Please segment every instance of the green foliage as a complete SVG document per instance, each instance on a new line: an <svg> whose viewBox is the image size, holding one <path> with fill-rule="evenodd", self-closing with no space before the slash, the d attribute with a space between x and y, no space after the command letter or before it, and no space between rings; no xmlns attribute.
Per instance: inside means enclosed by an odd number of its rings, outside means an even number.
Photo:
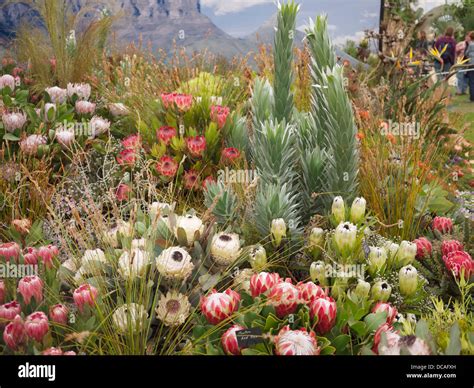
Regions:
<svg viewBox="0 0 474 388"><path fill-rule="evenodd" d="M237 198L231 188L224 187L223 183L216 183L210 182L206 187L204 194L204 203L207 208L212 210L212 214L216 217L216 221L220 224L226 224L232 222L235 217L238 204Z"/></svg>

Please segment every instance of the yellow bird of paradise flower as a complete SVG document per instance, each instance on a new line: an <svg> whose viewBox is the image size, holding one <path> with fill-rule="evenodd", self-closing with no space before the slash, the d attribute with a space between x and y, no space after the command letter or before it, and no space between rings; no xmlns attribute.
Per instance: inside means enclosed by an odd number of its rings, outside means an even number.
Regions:
<svg viewBox="0 0 474 388"><path fill-rule="evenodd" d="M444 62L441 57L445 52L447 49L447 43L440 52L437 48L434 47L429 50L430 54L440 62Z"/></svg>

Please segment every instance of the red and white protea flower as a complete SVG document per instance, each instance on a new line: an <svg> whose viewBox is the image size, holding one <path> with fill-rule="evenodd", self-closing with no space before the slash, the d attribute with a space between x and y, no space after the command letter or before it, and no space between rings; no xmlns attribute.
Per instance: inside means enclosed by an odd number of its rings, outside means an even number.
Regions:
<svg viewBox="0 0 474 388"><path fill-rule="evenodd" d="M390 348L392 349L397 347L399 341L401 337L394 329L390 324L385 323L379 327L376 331L374 337L374 342L372 350L374 353L379 354L379 347L382 337L382 333L386 333L385 334L387 345L386 349Z"/></svg>
<svg viewBox="0 0 474 388"><path fill-rule="evenodd" d="M129 112L128 108L122 103L112 103L108 105L109 112L113 115L112 116L115 118L127 115Z"/></svg>
<svg viewBox="0 0 474 388"><path fill-rule="evenodd" d="M397 316L398 312L396 308L389 303L383 302L378 302L374 307L371 312L374 313L386 312L387 316L386 322L391 325L395 320Z"/></svg>
<svg viewBox="0 0 474 388"><path fill-rule="evenodd" d="M452 219L445 217L438 217L438 216L433 219L432 223L432 227L433 231L436 231L442 234L448 234L452 233L453 229L453 223Z"/></svg>
<svg viewBox="0 0 474 388"><path fill-rule="evenodd" d="M37 304L43 300L43 282L38 276L34 275L32 276L27 276L21 279L18 284L18 292L21 294L26 305L30 303L31 299L34 298Z"/></svg>
<svg viewBox="0 0 474 388"><path fill-rule="evenodd" d="M5 300L6 289L5 288L5 282L2 280L0 280L0 304L3 304Z"/></svg>
<svg viewBox="0 0 474 388"><path fill-rule="evenodd" d="M2 327L8 322L14 319L15 317L16 316L21 314L21 308L20 304L16 301L14 301L1 305L0 306L0 327Z"/></svg>
<svg viewBox="0 0 474 388"><path fill-rule="evenodd" d="M156 259L156 266L159 273L167 279L186 280L191 274L195 264L192 263L192 258L186 250L180 247L171 247L162 251L160 255Z"/></svg>
<svg viewBox="0 0 474 388"><path fill-rule="evenodd" d="M321 287L310 281L305 283L301 282L296 285L299 290L300 294L300 302L309 305L313 301L318 298L327 296L326 292Z"/></svg>
<svg viewBox="0 0 474 388"><path fill-rule="evenodd" d="M162 93L161 95L161 99L163 104L166 109L168 109L172 107L174 103L174 99L175 95L174 93Z"/></svg>
<svg viewBox="0 0 474 388"><path fill-rule="evenodd" d="M179 166L177 162L170 156L164 155L166 156L161 157L159 161L157 162L156 167L157 172L161 175L165 177L173 177L176 175Z"/></svg>
<svg viewBox="0 0 474 388"><path fill-rule="evenodd" d="M62 146L66 148L69 148L73 143L75 139L75 133L73 129L67 128L63 128L56 130L55 135L56 141Z"/></svg>
<svg viewBox="0 0 474 388"><path fill-rule="evenodd" d="M193 98L191 95L179 94L175 94L174 97L174 102L178 108L178 109L182 111L186 111L190 109L193 103Z"/></svg>
<svg viewBox="0 0 474 388"><path fill-rule="evenodd" d="M47 88L45 89L46 93L50 96L51 102L54 104L62 104L66 102L67 98L67 90L55 86L53 87Z"/></svg>
<svg viewBox="0 0 474 388"><path fill-rule="evenodd" d="M220 293L214 290L209 294L201 298L200 306L203 314L209 323L216 325L228 318L236 311L238 310L240 301L240 295L236 292L228 288L225 292Z"/></svg>
<svg viewBox="0 0 474 388"><path fill-rule="evenodd" d="M48 318L45 313L39 311L31 314L26 318L25 325L25 330L28 337L38 342L42 342L44 336L48 333L49 329L49 323Z"/></svg>
<svg viewBox="0 0 474 388"><path fill-rule="evenodd" d="M26 333L24 324L23 320L20 315L16 315L12 322L7 325L3 333L3 338L5 343L10 349L14 350L18 350L19 346L20 346L25 342L26 338Z"/></svg>
<svg viewBox="0 0 474 388"><path fill-rule="evenodd" d="M141 147L142 141L141 136L138 134L132 134L127 137L121 141L122 146L126 149L138 149Z"/></svg>
<svg viewBox="0 0 474 388"><path fill-rule="evenodd" d="M239 158L240 158L241 154L239 150L238 149L233 147L229 147L222 150L222 160L225 162L231 162Z"/></svg>
<svg viewBox="0 0 474 388"><path fill-rule="evenodd" d="M118 271L121 276L125 279L129 279L139 277L144 275L146 271L147 267L150 262L150 254L142 249L136 248L129 251L125 251L120 257L118 263Z"/></svg>
<svg viewBox="0 0 474 388"><path fill-rule="evenodd" d="M68 308L64 305L60 304L56 304L50 308L49 313L50 320L55 323L65 326L68 322L68 316L69 312Z"/></svg>
<svg viewBox="0 0 474 388"><path fill-rule="evenodd" d="M24 260L25 264L30 265L36 265L38 262L38 258L39 258L37 253L38 253L37 249L33 247L27 247L24 252L23 255Z"/></svg>
<svg viewBox="0 0 474 388"><path fill-rule="evenodd" d="M241 251L240 246L240 239L238 235L234 233L226 233L222 232L213 236L211 244L211 248L210 252L212 257L217 264L224 266L232 265L236 260L239 256Z"/></svg>
<svg viewBox="0 0 474 388"><path fill-rule="evenodd" d="M187 215L177 217L176 226L174 232L179 241L179 231L183 232L186 237L186 241L180 242L182 244L187 244L187 246L192 246L196 240L199 240L204 231L204 225L202 220L198 217L194 215L190 214L185 214Z"/></svg>
<svg viewBox="0 0 474 388"><path fill-rule="evenodd" d="M20 148L23 153L27 155L35 155L37 152L39 147L47 144L47 140L45 136L33 134L28 136L22 140L20 142Z"/></svg>
<svg viewBox="0 0 474 388"><path fill-rule="evenodd" d="M119 165L134 166L137 160L138 155L135 149L129 148L121 151L117 157L117 162Z"/></svg>
<svg viewBox="0 0 474 388"><path fill-rule="evenodd" d="M110 129L111 124L110 121L99 116L93 116L89 123L91 130L91 137L96 137L108 132Z"/></svg>
<svg viewBox="0 0 474 388"><path fill-rule="evenodd" d="M190 154L195 157L201 157L206 149L206 140L204 136L197 136L193 137L190 137L186 138L186 144Z"/></svg>
<svg viewBox="0 0 474 388"><path fill-rule="evenodd" d="M4 127L6 131L11 133L18 129L24 128L23 127L27 121L27 117L25 113L23 112L13 112L11 113L4 113L2 116L2 120Z"/></svg>
<svg viewBox="0 0 474 388"><path fill-rule="evenodd" d="M37 256L42 260L44 265L48 268L52 268L53 266L53 259L59 256L59 250L56 246L52 245L47 245L49 246L44 246L39 248L37 251Z"/></svg>
<svg viewBox="0 0 474 388"><path fill-rule="evenodd" d="M98 294L98 290L90 284L83 284L74 291L73 296L74 301L80 311L83 312L84 306L89 305L87 306L93 307L97 298Z"/></svg>
<svg viewBox="0 0 474 388"><path fill-rule="evenodd" d="M461 276L462 271L464 271L464 278L469 279L474 272L474 261L468 253L463 251L454 251L443 257L443 260L447 269L454 274L455 277L459 279Z"/></svg>
<svg viewBox="0 0 474 388"><path fill-rule="evenodd" d="M164 126L160 128L159 128L157 132L157 136L158 140L162 141L164 144L169 145L172 139L177 136L177 132L176 128L169 126Z"/></svg>
<svg viewBox="0 0 474 388"><path fill-rule="evenodd" d="M275 308L277 316L281 318L285 317L286 315L294 313L296 311L299 301L299 291L297 287L291 283L291 279L285 279L287 280L278 283L273 286L268 293L268 304L273 305Z"/></svg>
<svg viewBox="0 0 474 388"><path fill-rule="evenodd" d="M231 327L222 335L221 339L221 343L224 350L227 355L241 355L241 350L238 343L236 333L237 331L246 330L243 326L236 324Z"/></svg>
<svg viewBox="0 0 474 388"><path fill-rule="evenodd" d="M81 115L92 114L95 112L96 108L96 104L88 101L86 101L81 100L76 102L75 107L76 112Z"/></svg>
<svg viewBox="0 0 474 388"><path fill-rule="evenodd" d="M185 188L189 190L195 190L199 188L200 187L199 182L199 173L195 170L188 170L190 171L185 171L183 179Z"/></svg>
<svg viewBox="0 0 474 388"><path fill-rule="evenodd" d="M212 120L217 123L220 129L224 127L226 123L228 115L230 114L230 108L217 105L213 105L215 106L211 106L211 120Z"/></svg>
<svg viewBox="0 0 474 388"><path fill-rule="evenodd" d="M82 83L69 83L67 86L67 94L69 98L73 97L75 94L81 100L87 100L90 98L91 92L91 88L90 84Z"/></svg>
<svg viewBox="0 0 474 388"><path fill-rule="evenodd" d="M68 351L64 352L61 348L51 347L42 352L41 354L44 356L74 356L77 354L73 351Z"/></svg>
<svg viewBox="0 0 474 388"><path fill-rule="evenodd" d="M16 79L12 75L6 74L0 77L0 90L1 90L8 86L12 91L14 91L16 86Z"/></svg>
<svg viewBox="0 0 474 388"><path fill-rule="evenodd" d="M425 237L421 237L417 239L412 242L416 244L417 248L416 258L419 259L427 258L427 257L431 256L432 250L432 245L430 241L426 238Z"/></svg>
<svg viewBox="0 0 474 388"><path fill-rule="evenodd" d="M18 260L20 253L21 249L19 245L15 242L10 242L6 243L0 244L0 258L2 258L7 261L10 261L10 259L14 259L16 261Z"/></svg>
<svg viewBox="0 0 474 388"><path fill-rule="evenodd" d="M464 251L464 248L462 243L456 240L446 240L442 242L441 249L442 256L447 256L449 253L457 251Z"/></svg>
<svg viewBox="0 0 474 388"><path fill-rule="evenodd" d="M113 313L112 320L115 326L119 332L123 334L134 333L142 331L145 326L145 323L148 318L148 314L144 306L139 304L133 303L125 304L117 308Z"/></svg>
<svg viewBox="0 0 474 388"><path fill-rule="evenodd" d="M250 289L252 297L256 297L262 294L266 294L274 286L281 281L279 274L277 273L260 272L259 274L255 274L251 277L250 282Z"/></svg>
<svg viewBox="0 0 474 388"><path fill-rule="evenodd" d="M281 329L277 336L274 338L275 346L275 354L282 356L312 356L320 354L320 347L318 347L316 336L314 332L309 333L303 328L299 330L290 330L290 326L288 325Z"/></svg>
<svg viewBox="0 0 474 388"><path fill-rule="evenodd" d="M322 297L314 300L310 305L310 315L312 319L318 318L316 328L319 333L323 334L327 333L331 330L334 325L336 320L337 308L336 303L333 298L329 297Z"/></svg>
<svg viewBox="0 0 474 388"><path fill-rule="evenodd" d="M190 315L191 305L186 295L173 291L169 291L166 295L162 295L159 300L157 308L155 310L157 318L166 326L179 326L183 324Z"/></svg>

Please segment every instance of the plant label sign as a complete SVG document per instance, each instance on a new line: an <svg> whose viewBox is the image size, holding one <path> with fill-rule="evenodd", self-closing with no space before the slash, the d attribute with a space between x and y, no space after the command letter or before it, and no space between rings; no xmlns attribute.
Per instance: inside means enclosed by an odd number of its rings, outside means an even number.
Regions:
<svg viewBox="0 0 474 388"><path fill-rule="evenodd" d="M239 348L245 348L253 346L263 342L263 338L261 329L257 328L252 328L243 330L236 331L236 335Z"/></svg>

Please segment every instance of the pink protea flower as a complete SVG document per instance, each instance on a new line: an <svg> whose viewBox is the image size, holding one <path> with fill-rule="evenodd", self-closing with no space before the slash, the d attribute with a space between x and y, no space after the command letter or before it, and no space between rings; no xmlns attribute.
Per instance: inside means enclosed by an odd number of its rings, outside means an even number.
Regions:
<svg viewBox="0 0 474 388"><path fill-rule="evenodd" d="M52 245L48 245L46 246L40 247L37 251L37 257L41 258L45 267L50 268L54 267L53 263L53 259L57 257L59 254L59 250L56 246Z"/></svg>
<svg viewBox="0 0 474 388"><path fill-rule="evenodd" d="M33 339L38 342L42 342L44 336L48 333L49 329L49 324L48 319L45 313L39 311L31 314L26 318L25 325L26 334L27 334L29 338Z"/></svg>
<svg viewBox="0 0 474 388"><path fill-rule="evenodd" d="M334 325L336 320L337 308L336 303L333 298L329 297L322 297L314 300L310 305L310 315L312 319L318 317L316 328L320 334L325 334L331 330Z"/></svg>
<svg viewBox="0 0 474 388"><path fill-rule="evenodd" d="M109 131L111 125L110 121L107 120L99 116L93 116L89 123L91 129L92 135L91 133L92 137L94 137L99 136Z"/></svg>
<svg viewBox="0 0 474 388"><path fill-rule="evenodd" d="M138 134L134 134L132 135L131 135L122 140L122 146L126 149L137 149L141 147L141 136Z"/></svg>
<svg viewBox="0 0 474 388"><path fill-rule="evenodd" d="M22 140L20 142L20 148L23 153L27 155L35 155L37 152L39 147L43 145L47 144L47 140L45 136L33 134L28 136Z"/></svg>
<svg viewBox="0 0 474 388"><path fill-rule="evenodd" d="M38 276L34 275L32 276L27 276L21 279L18 284L18 292L21 294L26 305L30 303L32 296L37 303L41 302L43 298L43 282Z"/></svg>
<svg viewBox="0 0 474 388"><path fill-rule="evenodd" d="M236 334L237 331L240 331L245 329L244 327L237 324L235 324L224 333L221 338L221 343L224 350L226 354L231 355L241 355L241 350L239 347Z"/></svg>
<svg viewBox="0 0 474 388"><path fill-rule="evenodd" d="M128 200L130 194L132 190L131 189L128 185L124 184L119 184L116 191L116 196L117 200L121 202L124 201Z"/></svg>
<svg viewBox="0 0 474 388"><path fill-rule="evenodd" d="M74 96L75 94L81 100L87 100L90 98L91 92L91 86L90 84L82 83L69 83L67 86L67 93L70 98Z"/></svg>
<svg viewBox="0 0 474 388"><path fill-rule="evenodd" d="M60 129L56 130L55 137L57 142L62 146L66 148L68 148L71 146L75 139L75 133L73 129L63 128L64 129Z"/></svg>
<svg viewBox="0 0 474 388"><path fill-rule="evenodd" d="M76 112L81 115L92 114L95 112L96 108L96 104L88 101L80 100L76 102L75 107Z"/></svg>
<svg viewBox="0 0 474 388"><path fill-rule="evenodd" d="M279 282L272 287L268 293L268 303L274 306L278 317L281 318L285 317L286 315L294 313L296 311L299 301L299 291L297 287L293 284L289 278L284 281Z"/></svg>
<svg viewBox="0 0 474 388"><path fill-rule="evenodd" d="M27 121L27 117L25 113L23 112L13 112L11 113L4 113L2 116L2 120L4 127L6 131L11 133L18 129L24 128L23 127Z"/></svg>
<svg viewBox="0 0 474 388"><path fill-rule="evenodd" d="M236 292L228 288L224 293L218 293L215 289L207 296L202 296L200 304L202 313L206 318L209 323L216 325L231 316L234 312L238 310L240 299L240 295Z"/></svg>
<svg viewBox="0 0 474 388"><path fill-rule="evenodd" d="M15 242L8 242L10 243L6 243L0 244L0 258L2 258L9 262L12 258L16 261L18 260L20 253L20 246Z"/></svg>
<svg viewBox="0 0 474 388"><path fill-rule="evenodd" d="M445 217L435 217L432 222L432 230L437 231L442 234L448 234L452 232L453 230L453 223L452 219Z"/></svg>
<svg viewBox="0 0 474 388"><path fill-rule="evenodd" d="M191 190L196 190L199 186L199 175L197 171L193 170L189 170L184 173L184 184L186 189Z"/></svg>
<svg viewBox="0 0 474 388"><path fill-rule="evenodd" d="M178 168L178 164L172 157L168 156L162 156L156 165L156 169L159 174L166 177L173 177L176 175Z"/></svg>
<svg viewBox="0 0 474 388"><path fill-rule="evenodd" d="M175 93L162 93L161 96L162 102L165 108L168 109L172 107L174 103L175 99Z"/></svg>
<svg viewBox="0 0 474 388"><path fill-rule="evenodd" d="M192 105L193 101L193 97L191 95L179 94L175 94L174 97L174 102L178 108L182 111L186 111L190 109Z"/></svg>
<svg viewBox="0 0 474 388"><path fill-rule="evenodd" d="M314 332L309 333L303 328L299 330L290 330L290 326L288 325L281 329L277 336L274 338L275 346L275 354L282 356L293 356L297 355L306 356L320 355L320 347L318 347L316 336Z"/></svg>
<svg viewBox="0 0 474 388"><path fill-rule="evenodd" d="M57 304L57 305L52 306L49 311L49 316L52 322L59 323L57 324L63 325L67 325L68 321L68 315L69 311L67 307L61 304Z"/></svg>
<svg viewBox="0 0 474 388"><path fill-rule="evenodd" d="M374 307L372 310L372 313L386 312L387 314L387 318L386 322L391 325L395 320L396 317L398 313L397 309L389 303L383 302L378 302Z"/></svg>
<svg viewBox="0 0 474 388"><path fill-rule="evenodd" d="M67 90L54 86L55 87L46 88L45 90L48 94L50 97L52 103L55 104L62 104L66 102L67 98Z"/></svg>
<svg viewBox="0 0 474 388"><path fill-rule="evenodd" d="M417 248L416 258L418 259L422 259L431 256L432 250L432 245L430 241L426 238L425 237L421 237L413 241L416 244Z"/></svg>
<svg viewBox="0 0 474 388"><path fill-rule="evenodd" d="M14 319L16 315L20 315L21 313L21 308L20 304L16 301L14 301L1 305L0 306L0 327L2 327L8 322Z"/></svg>
<svg viewBox="0 0 474 388"><path fill-rule="evenodd" d="M192 137L186 138L186 143L190 154L195 157L201 157L206 149L206 140L204 136L194 136L196 137Z"/></svg>
<svg viewBox="0 0 474 388"><path fill-rule="evenodd" d="M211 176L209 176L205 178L202 183L202 188L205 190L207 190L207 185L213 183L215 183L216 182L214 178Z"/></svg>
<svg viewBox="0 0 474 388"><path fill-rule="evenodd" d="M127 149L122 150L117 157L117 160L118 164L123 165L131 166L135 165L137 157L136 150L131 148L127 148Z"/></svg>
<svg viewBox="0 0 474 388"><path fill-rule="evenodd" d="M30 265L36 265L38 262L38 252L36 248L31 247L27 247L25 250L25 253L23 254L24 262L25 264Z"/></svg>
<svg viewBox="0 0 474 388"><path fill-rule="evenodd" d="M74 291L73 296L74 301L78 307L78 309L82 312L85 305L94 306L96 298L97 298L98 292L96 288L89 284L83 284L78 288Z"/></svg>
<svg viewBox="0 0 474 388"><path fill-rule="evenodd" d="M12 322L7 325L3 333L3 338L6 345L12 350L16 350L25 342L26 338L26 333L24 323L20 315L16 315Z"/></svg>
<svg viewBox="0 0 474 388"><path fill-rule="evenodd" d="M211 106L211 120L217 123L219 128L223 128L226 124L227 118L230 113L230 108L216 105L215 106Z"/></svg>
<svg viewBox="0 0 474 388"><path fill-rule="evenodd" d="M18 77L24 73L24 69L22 67L18 66L17 66L12 69L12 76L16 78L17 77Z"/></svg>
<svg viewBox="0 0 474 388"><path fill-rule="evenodd" d="M468 253L463 251L454 251L445 256L444 255L443 260L447 269L451 272L453 272L456 278L460 278L462 270L464 270L464 278L469 279L474 272L474 261Z"/></svg>
<svg viewBox="0 0 474 388"><path fill-rule="evenodd" d="M161 141L167 145L169 145L172 139L177 136L177 131L174 127L168 126L164 126L160 128L159 128L157 132L157 139Z"/></svg>
<svg viewBox="0 0 474 388"><path fill-rule="evenodd" d="M460 242L456 240L446 240L442 242L441 248L442 256L447 256L449 253L457 251L463 251L464 249L463 244Z"/></svg>
<svg viewBox="0 0 474 388"><path fill-rule="evenodd" d="M73 351L68 351L64 352L61 348L50 347L42 352L42 355L47 356L73 356L77 354Z"/></svg>
<svg viewBox="0 0 474 388"><path fill-rule="evenodd" d="M230 162L235 160L239 158L241 155L240 151L236 148L230 147L231 148L227 148L223 149L222 153L222 157L223 161L228 161Z"/></svg>
<svg viewBox="0 0 474 388"><path fill-rule="evenodd" d="M3 280L0 280L0 304L3 304L5 300L6 289L5 288L5 284Z"/></svg>
<svg viewBox="0 0 474 388"><path fill-rule="evenodd" d="M376 330L374 338L374 342L372 350L374 353L378 354L378 350L381 339L382 333L386 333L385 334L387 338L388 346L392 346L399 342L400 337L398 334L390 324L386 323L382 325Z"/></svg>
<svg viewBox="0 0 474 388"><path fill-rule="evenodd" d="M299 290L300 294L300 301L305 304L310 304L314 300L318 298L327 296L326 292L318 285L310 281L309 282L303 283L301 282L296 285Z"/></svg>
<svg viewBox="0 0 474 388"><path fill-rule="evenodd" d="M250 283L250 289L252 297L256 297L267 292L269 290L275 285L281 281L279 274L277 273L260 272L259 274L255 274L251 276Z"/></svg>
<svg viewBox="0 0 474 388"><path fill-rule="evenodd" d="M16 79L12 75L6 74L0 77L0 90L8 86L13 92L15 89L16 83Z"/></svg>

